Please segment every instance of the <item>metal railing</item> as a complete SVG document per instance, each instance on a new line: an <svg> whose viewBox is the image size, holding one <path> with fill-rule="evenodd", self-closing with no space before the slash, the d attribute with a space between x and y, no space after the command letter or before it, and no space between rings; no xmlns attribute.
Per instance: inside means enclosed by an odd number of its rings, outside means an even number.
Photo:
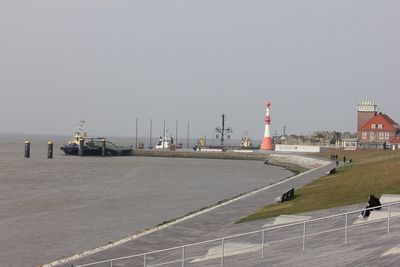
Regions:
<svg viewBox="0 0 400 267"><path fill-rule="evenodd" d="M320 235L336 232L343 231L343 242L348 244L348 234L350 229L387 221L387 225L384 228L389 236L391 229L391 219L400 218L400 202L393 202L381 205L380 213L386 212L387 216L373 220L365 220L357 224L349 225L349 218L353 219L365 209L356 210L324 217L302 221L250 232L194 243L186 245L173 247L166 249L139 254L116 258L79 265L74 266L79 267L93 266L103 264L110 264L106 266L113 267L113 264L120 261L131 259L137 259L141 264L136 266L152 267L170 264L177 263L183 267L191 261L195 261L202 258L202 260L214 259L220 259L220 266L224 266L224 262L227 254L252 251L261 250L261 259L265 259L265 246L270 246L274 244L287 242L295 240L301 240L303 252L306 248L307 240ZM207 254L208 258L204 258L204 253L191 257L186 254L188 249L214 244L219 242L220 251L211 254ZM260 243L254 243L244 248L226 250L226 246L228 240L237 239L243 239L248 238L253 239L257 235L261 241ZM297 235L285 238L281 238L281 233L279 233L280 239L272 240L267 240L267 236L273 237L271 232L289 228L299 226L301 230L292 231ZM325 228L328 223L322 223L327 220L332 224L343 224L342 226L326 230L318 230L318 228ZM171 260L160 263L160 259L171 257L172 254L178 254L178 259ZM316 223L317 232L313 232L307 227ZM393 207L397 210L398 215L392 216ZM157 259L153 257L157 254L164 254ZM371 210L371 214L378 211ZM153 259L150 264L149 259Z"/></svg>

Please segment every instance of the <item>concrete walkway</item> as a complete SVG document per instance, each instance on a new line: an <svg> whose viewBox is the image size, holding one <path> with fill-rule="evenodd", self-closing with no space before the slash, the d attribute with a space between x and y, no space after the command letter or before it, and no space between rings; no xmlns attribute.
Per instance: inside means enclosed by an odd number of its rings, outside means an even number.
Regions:
<svg viewBox="0 0 400 267"><path fill-rule="evenodd" d="M297 189L326 174L326 172L335 165L331 163L324 166L288 179L284 181L271 186L259 192L193 217L170 226L161 230L150 233L113 247L83 257L79 257L47 266L63 266L67 267L115 258L121 257L159 250L222 237L254 230L258 230L267 222L264 220L249 223L235 224L238 219L247 215L268 204L273 203L275 198L281 193L292 187ZM113 262L113 266L135 266L132 261ZM143 266L143 258L136 260L137 266ZM204 262L199 266L205 266ZM110 266L106 264L101 266Z"/></svg>
<svg viewBox="0 0 400 267"><path fill-rule="evenodd" d="M282 233L267 238L264 254L264 259L261 259L261 249L252 253L252 252L225 258L225 266L243 267L282 266L356 266L400 266L400 217L394 217L390 219L390 234L388 234L388 224L387 220L376 221L362 226L352 227L348 228L347 243L345 243L345 234L344 227L344 217L339 217L336 219L330 219L318 224L307 226L307 232L312 235L315 232L328 231L322 235L308 236L304 252L302 249L302 239L270 244L269 242L275 238L282 239ZM307 213L303 214L316 218L320 218L329 215L338 214L354 210L362 209L365 204L359 204L350 206ZM355 213L348 217L349 225L353 225L353 223L357 218L359 213ZM301 229L292 228L290 233L301 237ZM336 231L328 232L329 229L341 229ZM203 265L204 266L218 266L216 265Z"/></svg>

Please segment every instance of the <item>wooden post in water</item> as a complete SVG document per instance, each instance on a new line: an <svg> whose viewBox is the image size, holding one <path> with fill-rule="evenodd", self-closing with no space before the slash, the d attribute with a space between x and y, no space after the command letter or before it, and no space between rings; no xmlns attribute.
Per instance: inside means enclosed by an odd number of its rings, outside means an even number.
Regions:
<svg viewBox="0 0 400 267"><path fill-rule="evenodd" d="M52 141L48 141L48 152L47 156L49 159L53 158L53 143Z"/></svg>
<svg viewBox="0 0 400 267"><path fill-rule="evenodd" d="M24 154L25 158L29 158L30 156L30 141L25 141L24 145L25 149L24 152L25 152Z"/></svg>
<svg viewBox="0 0 400 267"><path fill-rule="evenodd" d="M102 157L105 157L106 155L106 139L102 139Z"/></svg>
<svg viewBox="0 0 400 267"><path fill-rule="evenodd" d="M85 139L81 138L80 137L79 142L78 155L81 156L85 155L84 154L84 140Z"/></svg>

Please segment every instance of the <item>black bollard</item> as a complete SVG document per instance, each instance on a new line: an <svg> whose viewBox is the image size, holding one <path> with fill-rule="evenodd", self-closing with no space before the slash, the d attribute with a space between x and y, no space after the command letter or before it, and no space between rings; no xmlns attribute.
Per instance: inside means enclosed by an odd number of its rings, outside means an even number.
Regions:
<svg viewBox="0 0 400 267"><path fill-rule="evenodd" d="M52 141L48 141L48 152L47 157L50 158L48 159L53 158L53 143Z"/></svg>
<svg viewBox="0 0 400 267"><path fill-rule="evenodd" d="M106 140L104 139L102 139L102 157L105 157L106 153Z"/></svg>
<svg viewBox="0 0 400 267"><path fill-rule="evenodd" d="M80 140L79 138L79 143L78 154L79 156L83 156L84 154L84 140L82 137Z"/></svg>
<svg viewBox="0 0 400 267"><path fill-rule="evenodd" d="M30 141L25 141L25 154L24 152L25 158L29 158L30 156Z"/></svg>

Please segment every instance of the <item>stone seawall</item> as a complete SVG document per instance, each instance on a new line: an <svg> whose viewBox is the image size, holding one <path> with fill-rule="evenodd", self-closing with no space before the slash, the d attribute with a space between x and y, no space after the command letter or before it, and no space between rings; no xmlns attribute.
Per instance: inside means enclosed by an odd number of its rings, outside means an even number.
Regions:
<svg viewBox="0 0 400 267"><path fill-rule="evenodd" d="M313 169L318 168L325 165L329 163L329 161L318 159L313 158L300 155L284 154L273 154L269 155L268 163L276 165L280 165L283 163L287 163L300 166L306 169Z"/></svg>
<svg viewBox="0 0 400 267"><path fill-rule="evenodd" d="M132 156L151 157L160 157L183 158L215 159L238 160L253 160L264 161L268 164L284 167L290 169L296 173L302 172L306 170L317 168L327 164L327 161L308 157L300 155L280 154L268 154L249 152L246 153L242 152L212 152L190 151L182 151L160 150L134 150L131 154Z"/></svg>
<svg viewBox="0 0 400 267"><path fill-rule="evenodd" d="M176 151L168 150L134 150L131 154L132 156L153 157L164 157L187 158L192 158L213 159L217 159L240 160L255 160L266 161L270 155L266 154L250 153L232 152L226 151L228 152L212 152L190 151L180 151L174 150Z"/></svg>

